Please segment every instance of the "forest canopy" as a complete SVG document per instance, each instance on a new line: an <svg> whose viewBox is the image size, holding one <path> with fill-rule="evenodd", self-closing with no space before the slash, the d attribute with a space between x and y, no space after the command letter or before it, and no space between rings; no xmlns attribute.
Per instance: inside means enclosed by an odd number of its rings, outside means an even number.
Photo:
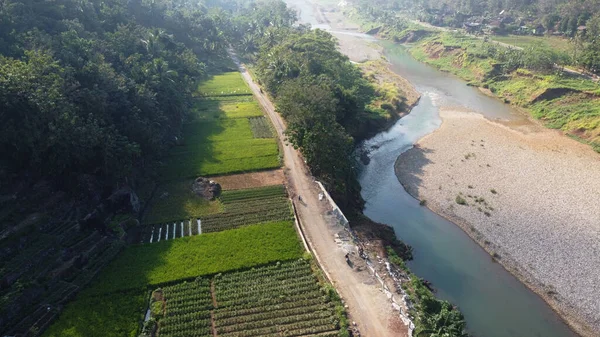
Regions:
<svg viewBox="0 0 600 337"><path fill-rule="evenodd" d="M220 10L210 9L201 3L176 0L144 1L91 0L42 2L26 0L5 0L0 5L0 139L0 172L7 174L15 172L34 178L48 178L75 187L77 177L83 174L90 175L108 185L113 185L149 169L152 163L179 135L182 123L191 105L193 85L206 74L208 68L218 66L218 60L225 55L226 37L220 27L224 25Z"/></svg>

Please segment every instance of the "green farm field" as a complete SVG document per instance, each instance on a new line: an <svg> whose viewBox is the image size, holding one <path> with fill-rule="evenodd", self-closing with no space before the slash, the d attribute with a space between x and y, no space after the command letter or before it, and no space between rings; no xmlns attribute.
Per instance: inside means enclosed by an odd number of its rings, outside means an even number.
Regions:
<svg viewBox="0 0 600 337"><path fill-rule="evenodd" d="M542 36L520 35L508 35L504 36L498 35L491 37L492 40L509 44L524 48L535 46L539 46L543 47L557 51L568 53L572 52L573 46L568 39L554 36Z"/></svg>
<svg viewBox="0 0 600 337"><path fill-rule="evenodd" d="M161 184L156 191L156 196L167 195L163 198L155 197L149 211L144 220L145 223L162 223L179 220L195 218L209 214L218 213L222 211L222 206L219 200L210 201L196 195L192 190L193 178L180 181L175 181Z"/></svg>
<svg viewBox="0 0 600 337"><path fill-rule="evenodd" d="M139 323L143 318L147 303L147 291L137 291L125 292L114 295L104 296L105 295L92 296L88 294L95 289L91 288L78 295L74 301L68 304L56 322L44 333L42 337L136 337L139 329Z"/></svg>
<svg viewBox="0 0 600 337"><path fill-rule="evenodd" d="M210 99L198 101L194 108L194 117L200 119L207 119L224 118L222 117L230 118L259 117L264 115L258 103L255 100L245 101L241 98L236 97L232 99Z"/></svg>
<svg viewBox="0 0 600 337"><path fill-rule="evenodd" d="M202 278L163 287L152 294L151 306L160 308L156 312L166 313L153 316L158 322L158 337L184 336L212 336L211 320L218 335L228 337L248 337L274 335L305 336L318 334L324 337L340 336L340 329L345 328L345 317L339 315L341 304L337 299L322 289L307 260L299 260L273 264L249 270L219 274L212 278ZM151 325L147 331L155 330Z"/></svg>
<svg viewBox="0 0 600 337"><path fill-rule="evenodd" d="M183 128L183 143L171 150L159 184L144 220L146 230L161 227L163 236L171 230L172 237L128 246L102 271L87 289L68 305L43 337L126 336L138 336L142 319L148 304L148 294L159 286L167 289L164 295L177 296L177 301L195 306L201 289L207 290L206 285L195 290L198 296L188 292L178 295L168 287L197 279L212 280L220 273L234 273L263 268L300 259L305 253L293 224L293 217L285 188L281 185L223 192L216 200L210 201L197 197L190 188L195 177L254 171L280 167L278 146L260 107L250 94L239 94L247 88L238 73L228 73L216 76L200 86L199 93L220 92L225 87L233 91L209 98L207 94L196 102L191 118ZM283 288L268 308L274 308L282 300L289 309L273 317L282 322L290 322L290 328L309 333L312 325L318 322L320 330L334 336L338 325L332 304L325 300L309 269L301 264L299 274L304 274L297 284L311 291L311 299L300 293L289 294ZM212 335L205 310L180 318L187 322L192 318L193 323L187 331L196 335ZM179 335L178 324L179 316L162 320L163 329L160 335L166 337ZM200 235L200 226L181 226L198 217L202 219L202 230ZM235 323L235 318L227 318L223 306L223 322ZM240 321L239 332L248 329L249 325ZM234 327L222 327L225 334ZM263 296L272 296L273 292L267 291ZM209 300L210 310L217 310ZM179 310L189 310L186 305ZM252 314L247 320L256 319Z"/></svg>
<svg viewBox="0 0 600 337"><path fill-rule="evenodd" d="M279 152L277 141L268 128L268 121L257 121L263 114L261 108L251 95L241 96L231 96L223 95L200 100L196 104L189 122L183 127L183 144L177 146L171 150L163 171L163 179L167 181L207 176L256 171L280 167ZM214 77L200 86L199 92L207 92L219 87L226 88L232 87L239 88L246 86L239 73L227 73Z"/></svg>
<svg viewBox="0 0 600 337"><path fill-rule="evenodd" d="M250 225L293 220L293 216L286 190L283 185L278 185L231 191L224 191L220 197L213 201L208 201L195 195L191 190L192 180L169 184L166 186L177 186L177 190L171 188L167 197L156 200L149 214L146 218L140 232L130 233L140 238L135 241L141 243L150 243L199 234L223 231ZM159 193L165 193L164 187L159 187ZM201 227L196 221L201 220ZM188 208L181 207L187 205Z"/></svg>
<svg viewBox="0 0 600 337"><path fill-rule="evenodd" d="M202 83L198 86L197 92L199 96L236 96L251 95L251 91L241 77L238 71L234 72L228 72L221 74L215 75L210 79Z"/></svg>
<svg viewBox="0 0 600 337"><path fill-rule="evenodd" d="M93 286L93 294L107 294L130 289L144 289L149 285L155 285L183 279L261 265L276 261L283 261L301 257L303 252L295 229L291 220L272 223L248 226L236 229L181 238L149 244L132 245L123 252L105 269Z"/></svg>

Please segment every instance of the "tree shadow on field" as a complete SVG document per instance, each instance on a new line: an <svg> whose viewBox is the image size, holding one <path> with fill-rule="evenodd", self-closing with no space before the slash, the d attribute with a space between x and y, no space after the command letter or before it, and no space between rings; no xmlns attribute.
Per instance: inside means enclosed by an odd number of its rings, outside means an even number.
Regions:
<svg viewBox="0 0 600 337"><path fill-rule="evenodd" d="M152 278L152 273L164 266L168 264L167 258L168 252L174 243L174 239L166 240L163 232L163 237L160 242L148 243L138 243L127 246L114 260L105 267L88 289L84 290L81 295L90 296L103 296L111 294L122 294L133 291L145 291L151 288Z"/></svg>
<svg viewBox="0 0 600 337"><path fill-rule="evenodd" d="M408 193L412 195L417 199L421 199L421 195L419 193L419 189L423 182L422 178L424 173L423 168L429 164L433 163L431 160L427 158L427 154L434 153L434 150L420 147L419 145L415 145L412 149L410 149L399 156L394 165L395 174Z"/></svg>
<svg viewBox="0 0 600 337"><path fill-rule="evenodd" d="M195 178L202 173L202 165L208 162L214 162L217 156L216 145L212 138L220 134L225 131L227 121L225 118L225 113L220 109L218 100L213 100L199 99L196 103L187 121L182 128L182 136L174 147L169 152L163 163L163 168L160 178L163 181L171 181L189 178Z"/></svg>

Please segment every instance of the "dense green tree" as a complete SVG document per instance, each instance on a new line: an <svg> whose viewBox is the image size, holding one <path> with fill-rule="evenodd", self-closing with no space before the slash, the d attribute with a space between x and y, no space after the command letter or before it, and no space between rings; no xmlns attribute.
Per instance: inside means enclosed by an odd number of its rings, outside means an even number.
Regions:
<svg viewBox="0 0 600 337"><path fill-rule="evenodd" d="M182 0L134 0L127 3L114 0L58 0L52 3L23 0L5 0L0 6L0 131L1 169L16 172L24 172L33 177L51 177L55 181L75 182L74 177L83 173L95 176L109 187L148 169L147 163L160 156L178 134L191 105L194 83L200 79L208 67L215 65L225 53L227 35L228 18L219 10L209 10L200 2L194 3Z"/></svg>

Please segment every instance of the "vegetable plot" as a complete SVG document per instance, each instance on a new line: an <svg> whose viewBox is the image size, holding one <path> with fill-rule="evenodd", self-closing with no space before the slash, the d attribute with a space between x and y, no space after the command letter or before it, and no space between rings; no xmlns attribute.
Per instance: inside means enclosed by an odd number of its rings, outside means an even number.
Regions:
<svg viewBox="0 0 600 337"><path fill-rule="evenodd" d="M336 334L339 329L339 323L334 311L334 305L320 288L314 275L308 263L302 260L285 263L278 263L272 266L240 272L217 275L214 282L215 296L217 307L214 312L215 324L218 336L234 337L271 335L296 336L329 332Z"/></svg>
<svg viewBox="0 0 600 337"><path fill-rule="evenodd" d="M185 282L172 286L164 287L154 292L150 307L164 309L164 318L159 318L158 329L158 335L162 337L189 336L212 336L211 326L210 311L212 308L212 300L210 290L210 280L199 278L191 282ZM153 315L157 312L153 310Z"/></svg>
<svg viewBox="0 0 600 337"><path fill-rule="evenodd" d="M308 263L302 259L248 270L217 275L211 280L202 278L155 290L151 300L153 318L158 320L158 336L212 336L212 325L217 335L226 337L287 336L300 336L316 334L323 336L338 336L340 327L334 304L320 287Z"/></svg>
<svg viewBox="0 0 600 337"><path fill-rule="evenodd" d="M139 289L179 280L244 268L249 268L277 261L297 259L302 256L303 250L292 222L284 221L239 228L222 232L205 234L161 241L153 244L137 244L128 246L99 276L93 289L96 294L107 294L128 289Z"/></svg>
<svg viewBox="0 0 600 337"><path fill-rule="evenodd" d="M266 187L229 191L224 191L218 201L210 201L211 205L222 205L222 212L164 223L145 226L141 236L140 243L152 243L184 237L238 228L242 226L280 221L290 221L294 219L289 201L287 197L285 187L280 185ZM200 221L201 226L197 225Z"/></svg>
<svg viewBox="0 0 600 337"><path fill-rule="evenodd" d="M285 187L280 185L266 187L229 191L224 191L220 198L224 208L223 213L209 215L202 218L202 228L203 232L213 232L236 228L246 225L276 221L294 220L286 192Z"/></svg>

